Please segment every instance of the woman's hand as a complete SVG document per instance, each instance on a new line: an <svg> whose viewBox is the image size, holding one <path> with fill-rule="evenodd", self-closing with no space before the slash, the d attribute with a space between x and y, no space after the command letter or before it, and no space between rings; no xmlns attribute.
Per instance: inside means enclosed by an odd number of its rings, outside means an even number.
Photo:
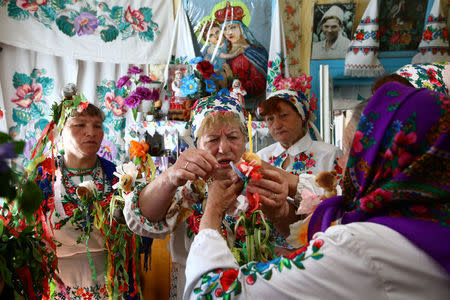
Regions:
<svg viewBox="0 0 450 300"><path fill-rule="evenodd" d="M199 230L209 228L219 230L223 218L226 212L235 202L243 187L243 183L233 171L234 176L230 176L231 179L214 180L208 187L208 197L204 214L202 218Z"/></svg>
<svg viewBox="0 0 450 300"><path fill-rule="evenodd" d="M273 222L275 223L285 219L289 214L289 204L286 199L288 195L288 184L282 175L278 172L274 170L264 169L259 170L263 176L260 180L254 181L250 181L247 187L247 191L254 193L258 193L264 214Z"/></svg>
<svg viewBox="0 0 450 300"><path fill-rule="evenodd" d="M182 153L181 154L173 166L168 169L168 178L170 183L175 186L181 186L185 184L188 180L194 180L198 178L208 179L211 175L215 168L219 167L218 163L215 157L205 150L189 148Z"/></svg>

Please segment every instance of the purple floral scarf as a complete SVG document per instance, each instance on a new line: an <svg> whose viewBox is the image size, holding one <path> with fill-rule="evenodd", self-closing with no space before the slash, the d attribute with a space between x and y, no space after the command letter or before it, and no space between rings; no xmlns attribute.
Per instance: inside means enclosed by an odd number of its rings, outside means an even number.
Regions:
<svg viewBox="0 0 450 300"><path fill-rule="evenodd" d="M442 265L450 275L450 98L442 94L425 89L415 89L395 83L388 83L379 89L366 106L355 134L344 179L344 191L342 196L331 198L322 202L312 216L308 230L308 240L316 232L326 230L334 220L342 218L342 224L357 222L373 222L387 226L400 233Z"/></svg>

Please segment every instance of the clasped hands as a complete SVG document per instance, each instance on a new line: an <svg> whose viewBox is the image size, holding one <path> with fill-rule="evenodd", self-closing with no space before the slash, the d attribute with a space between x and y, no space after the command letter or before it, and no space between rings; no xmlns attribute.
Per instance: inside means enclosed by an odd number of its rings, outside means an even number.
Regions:
<svg viewBox="0 0 450 300"><path fill-rule="evenodd" d="M188 180L192 181L201 178L210 183L208 189L208 198L205 213L209 210L214 217L222 219L226 211L234 205L237 197L242 191L243 187L243 183L231 168L222 168L215 157L205 150L197 149L186 149L180 156L176 162L170 169L169 180L173 185L178 186L184 185ZM247 185L247 191L251 193L258 193L263 213L273 222L278 222L283 220L289 213L289 205L286 199L288 195L288 184L286 179L278 172L272 169L265 169L264 167L259 171L264 177L256 181L251 180Z"/></svg>

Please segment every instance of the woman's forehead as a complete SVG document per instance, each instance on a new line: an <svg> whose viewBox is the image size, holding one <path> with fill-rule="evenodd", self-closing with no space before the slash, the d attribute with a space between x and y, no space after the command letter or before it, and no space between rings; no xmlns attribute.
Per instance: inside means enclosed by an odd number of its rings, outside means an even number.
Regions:
<svg viewBox="0 0 450 300"><path fill-rule="evenodd" d="M67 123L76 122L97 122L101 123L103 122L101 117L96 115L89 115L85 114L87 115L80 115L72 117L70 117L67 121Z"/></svg>
<svg viewBox="0 0 450 300"><path fill-rule="evenodd" d="M226 134L224 135L232 134L236 132L241 132L240 127L238 124L223 124L225 125L221 125L210 128L205 131L205 136L213 135L217 135Z"/></svg>

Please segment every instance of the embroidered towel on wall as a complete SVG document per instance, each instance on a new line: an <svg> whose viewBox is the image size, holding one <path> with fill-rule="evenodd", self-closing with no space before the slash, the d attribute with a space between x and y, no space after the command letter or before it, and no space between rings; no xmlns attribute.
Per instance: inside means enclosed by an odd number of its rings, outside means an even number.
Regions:
<svg viewBox="0 0 450 300"><path fill-rule="evenodd" d="M447 22L442 10L440 0L434 0L432 8L426 22L422 38L417 51L418 52L412 59L412 63L421 63L442 62L450 60L450 48L449 44Z"/></svg>
<svg viewBox="0 0 450 300"><path fill-rule="evenodd" d="M125 160L128 147L124 141L126 124L134 123L131 115L131 111L126 108L119 88L117 88L116 80L127 72L128 64L118 64L81 61L70 58L56 56L20 48L0 43L3 50L0 54L0 109L3 115L0 121L0 131L8 132L17 139L26 141L23 159L28 159L30 155L30 150L40 136L42 131L51 119L51 107L53 103L61 100L60 91L65 84L70 82L76 84L79 91L83 93L90 102L95 104L105 113L104 130L104 138L98 154L102 157L119 164Z"/></svg>
<svg viewBox="0 0 450 300"><path fill-rule="evenodd" d="M114 0L102 2L90 0L77 1L65 0L55 1L0 1L0 42L12 45L21 48L33 50L54 55L93 61L136 64L145 63L159 64L165 63L173 25L173 2L164 0L148 0L134 1Z"/></svg>
<svg viewBox="0 0 450 300"><path fill-rule="evenodd" d="M287 55L284 27L279 8L279 3L277 0L273 11L271 34L268 68L267 73L267 84L266 91L268 95L275 90L273 83L277 76L282 76L287 79L289 76L288 64L286 63Z"/></svg>
<svg viewBox="0 0 450 300"><path fill-rule="evenodd" d="M378 0L371 0L367 7L357 28L354 34L345 58L345 69L344 73L346 76L365 77L377 77L384 74L384 69L378 58L379 42L378 6Z"/></svg>

